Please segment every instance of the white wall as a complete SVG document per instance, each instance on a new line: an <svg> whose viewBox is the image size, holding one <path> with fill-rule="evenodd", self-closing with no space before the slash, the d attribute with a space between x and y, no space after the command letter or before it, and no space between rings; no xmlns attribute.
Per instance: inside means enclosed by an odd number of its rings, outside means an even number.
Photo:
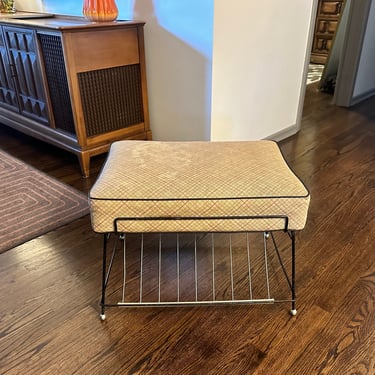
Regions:
<svg viewBox="0 0 375 375"><path fill-rule="evenodd" d="M271 0L256 1L242 0L232 0L229 7L227 0L215 0L213 56L212 100L212 117L211 138L215 140L236 139L257 139L264 138L294 126L297 131L298 108L302 85L304 85L304 71L310 26L311 15L313 11L313 0L304 1L298 0L279 1Z"/></svg>
<svg viewBox="0 0 375 375"><path fill-rule="evenodd" d="M16 10L34 11L38 12L45 11L41 0L15 0L15 4Z"/></svg>
<svg viewBox="0 0 375 375"><path fill-rule="evenodd" d="M370 11L367 23L366 32L364 40L355 84L354 88L353 97L356 97L364 95L370 92L375 92L375 1L372 0Z"/></svg>
<svg viewBox="0 0 375 375"><path fill-rule="evenodd" d="M154 140L209 140L210 135L212 40L213 8L214 0L135 0L133 18L146 20L145 35L147 75L148 80L150 120Z"/></svg>

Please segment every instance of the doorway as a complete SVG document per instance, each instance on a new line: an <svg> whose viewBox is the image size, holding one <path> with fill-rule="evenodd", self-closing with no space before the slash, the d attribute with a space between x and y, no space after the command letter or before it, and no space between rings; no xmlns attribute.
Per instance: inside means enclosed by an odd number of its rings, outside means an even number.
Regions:
<svg viewBox="0 0 375 375"><path fill-rule="evenodd" d="M319 90L332 93L333 97L333 104L345 107L350 107L374 95L375 95L375 80L373 72L373 67L375 64L375 52L372 47L375 39L375 28L374 24L375 16L375 2L370 0L359 1L349 0L338 1L324 0L319 0L316 22L320 27L315 26L315 30L322 31L327 30L328 26L324 26L323 20L318 13L323 8L327 10L327 4L330 4L332 13L334 11L333 4L336 4L336 9L340 11L337 21L337 26L330 43L325 44L330 47L325 61L321 79L319 85ZM312 61L314 58L314 46L324 44L314 44L323 34L317 33L317 39L315 33L311 56Z"/></svg>

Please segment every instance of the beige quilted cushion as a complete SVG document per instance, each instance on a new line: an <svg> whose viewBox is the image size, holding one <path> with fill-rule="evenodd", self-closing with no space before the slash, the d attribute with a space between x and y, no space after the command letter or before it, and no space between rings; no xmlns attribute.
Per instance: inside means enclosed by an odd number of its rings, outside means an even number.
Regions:
<svg viewBox="0 0 375 375"><path fill-rule="evenodd" d="M259 231L284 229L288 217L288 229L295 230L303 229L305 225L310 197L306 188L290 169L284 160L276 143L271 141L213 142L173 142L139 141L117 141L112 145L108 158L100 175L90 192L91 219L94 232L184 232Z"/></svg>

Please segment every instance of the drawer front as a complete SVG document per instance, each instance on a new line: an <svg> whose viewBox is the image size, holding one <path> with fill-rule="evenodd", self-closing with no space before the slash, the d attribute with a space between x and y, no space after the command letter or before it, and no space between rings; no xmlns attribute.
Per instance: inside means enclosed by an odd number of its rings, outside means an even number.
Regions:
<svg viewBox="0 0 375 375"><path fill-rule="evenodd" d="M315 53L320 53L327 54L330 50L332 46L332 39L328 38L322 38L318 37L316 38L315 38L312 52Z"/></svg>
<svg viewBox="0 0 375 375"><path fill-rule="evenodd" d="M342 1L325 1L321 3L320 11L320 15L337 16L341 13L342 3Z"/></svg>
<svg viewBox="0 0 375 375"><path fill-rule="evenodd" d="M337 28L338 22L339 21L329 20L319 20L318 22L317 29L317 33L319 33L326 34L326 33L330 34L334 34Z"/></svg>
<svg viewBox="0 0 375 375"><path fill-rule="evenodd" d="M136 64L140 63L137 27L119 30L108 30L100 32L94 32L90 31L77 33L71 33L65 36L65 44L63 43L63 47L67 52L67 64L77 72L84 72L109 68L115 66L122 66Z"/></svg>

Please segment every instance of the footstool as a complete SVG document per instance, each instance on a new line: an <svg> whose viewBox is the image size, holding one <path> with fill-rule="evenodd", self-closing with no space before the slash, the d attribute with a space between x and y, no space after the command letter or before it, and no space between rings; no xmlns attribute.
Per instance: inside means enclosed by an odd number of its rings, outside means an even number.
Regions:
<svg viewBox="0 0 375 375"><path fill-rule="evenodd" d="M302 230L306 222L310 198L308 190L286 163L276 142L263 140L259 141L204 142L176 142L136 141L132 140L113 143L104 166L89 195L92 228L96 233L104 233L101 316L104 320L105 296L112 260L107 266L107 241L111 233L120 236L129 233L184 233L263 232L266 237L274 231L285 231L291 240L292 273L288 280L292 294L292 314L296 314L295 303L295 231Z"/></svg>

